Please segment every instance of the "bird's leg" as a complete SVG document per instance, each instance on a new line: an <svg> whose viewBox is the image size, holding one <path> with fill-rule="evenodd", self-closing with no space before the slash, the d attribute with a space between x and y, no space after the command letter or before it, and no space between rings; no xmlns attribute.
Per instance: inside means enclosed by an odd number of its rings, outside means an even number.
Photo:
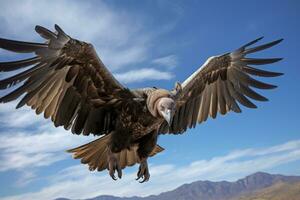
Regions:
<svg viewBox="0 0 300 200"><path fill-rule="evenodd" d="M150 179L150 175L148 167L147 158L142 158L142 161L141 159L139 169L138 171L136 180L138 180L142 178L143 179L139 182L142 183L148 181Z"/></svg>
<svg viewBox="0 0 300 200"><path fill-rule="evenodd" d="M115 171L117 171L118 176L121 180L122 174L122 172L117 155L119 154L117 153L113 153L109 147L107 158L109 174L113 180L117 180L117 178L115 176Z"/></svg>
<svg viewBox="0 0 300 200"><path fill-rule="evenodd" d="M137 175L137 179L135 180L143 179L139 182L142 183L148 181L150 178L150 174L149 172L147 160L150 154L154 148L156 144L157 140L157 132L155 131L156 132L152 132L149 134L140 139L139 143L139 147L137 151L138 155L140 159L140 164L139 169Z"/></svg>
<svg viewBox="0 0 300 200"><path fill-rule="evenodd" d="M121 179L122 175L122 170L119 161L118 155L121 151L129 146L130 136L129 137L129 132L127 132L123 130L124 131L116 131L111 133L111 137L110 141L108 145L108 149L107 158L109 174L112 178L114 180L116 180L115 173L117 170L117 174L120 179Z"/></svg>

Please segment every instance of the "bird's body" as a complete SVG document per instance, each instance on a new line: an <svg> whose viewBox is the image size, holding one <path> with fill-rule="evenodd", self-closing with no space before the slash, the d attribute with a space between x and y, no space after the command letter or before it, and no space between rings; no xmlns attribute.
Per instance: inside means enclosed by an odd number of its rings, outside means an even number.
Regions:
<svg viewBox="0 0 300 200"><path fill-rule="evenodd" d="M146 159L164 150L157 143L157 139L160 134L177 134L182 133L211 117L216 119L217 113L224 115L230 111L241 112L239 104L251 108L257 108L248 98L260 101L267 101L267 99L256 92L251 88L268 89L276 87L257 80L251 76L272 77L281 75L281 73L267 71L255 68L249 65L260 65L273 63L282 59L278 58L263 59L253 58L245 58L246 55L269 48L281 42L281 40L250 48L254 43L258 42L261 38L255 40L230 53L211 57L194 73L181 84L177 82L173 90L168 90L157 88L128 89L116 80L102 62L91 44L74 39L63 32L61 28L55 25L56 33L36 25L36 32L46 39L47 43L31 43L4 39L0 39L0 48L19 53L35 53L35 57L24 60L0 63L0 72L6 72L23 69L23 71L13 76L0 81L0 91L23 82L20 87L0 98L0 102L4 103L12 101L25 94L18 104L17 109L27 104L39 114L44 113L44 118L51 118L55 126L63 126L67 130L71 129L73 134L77 134L101 136L96 140L68 151L74 154L74 158L80 158L82 163L89 165L90 170L96 170L101 171L107 168L111 177L115 179L114 174L116 170L120 179L123 168L139 163L138 179L143 178L142 182L147 181L150 176Z"/></svg>

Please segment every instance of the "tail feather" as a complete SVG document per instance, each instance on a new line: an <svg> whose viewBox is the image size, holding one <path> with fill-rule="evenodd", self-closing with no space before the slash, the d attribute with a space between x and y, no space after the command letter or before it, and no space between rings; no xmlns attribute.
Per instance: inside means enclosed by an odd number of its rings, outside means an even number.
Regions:
<svg viewBox="0 0 300 200"><path fill-rule="evenodd" d="M110 138L110 134L105 136L91 142L75 148L66 151L73 154L73 158L76 159L81 159L81 163L90 165L89 166L90 171L98 170L96 171L101 171L105 169L107 169L108 164L107 161L108 143ZM129 149L125 149L121 151L118 155L119 160L120 162L120 166L123 170L126 166L131 166L135 164L140 162L139 157L137 153L138 146L136 145ZM151 153L150 156L154 156L156 154L164 150L163 148L158 145L157 144Z"/></svg>

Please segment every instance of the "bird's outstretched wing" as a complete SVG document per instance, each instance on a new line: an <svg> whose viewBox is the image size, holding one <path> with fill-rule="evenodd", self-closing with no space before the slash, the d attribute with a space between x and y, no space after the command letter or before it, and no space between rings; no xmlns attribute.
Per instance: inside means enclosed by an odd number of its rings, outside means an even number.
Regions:
<svg viewBox="0 0 300 200"><path fill-rule="evenodd" d="M245 56L252 53L269 48L281 42L282 39L258 46L250 48L250 46L262 39L262 37L246 44L233 52L218 56L211 57L193 74L181 84L177 84L177 110L173 118L173 122L169 128L165 122L161 127L160 133L171 133L175 134L182 133L188 128L195 127L197 123L200 123L206 121L208 117L216 118L218 112L223 115L227 114L231 110L238 113L241 112L238 102L242 105L251 108L256 108L256 105L249 100L252 99L259 101L267 101L268 99L254 91L252 88L265 89L274 89L276 86L261 82L251 76L272 77L283 75L280 73L267 71L252 67L252 65L261 65L273 63L282 59L280 58L269 58L265 59L253 58L246 58Z"/></svg>
<svg viewBox="0 0 300 200"><path fill-rule="evenodd" d="M112 75L107 69L97 55L92 45L87 43L76 40L65 34L59 26L55 25L56 32L55 33L40 26L36 26L35 30L42 37L47 40L46 43L33 43L9 40L0 38L0 48L19 53L35 53L36 57L18 61L0 63L0 72L4 72L17 71L15 75L0 81L0 90L4 90L8 88L23 82L22 85L8 94L0 98L0 102L4 103L12 101L25 94L17 106L19 108L26 104L36 111L37 114L44 113L45 118L51 118L55 126L63 126L67 129L72 128L72 133L87 135L91 133L99 135L109 132L114 122L113 110L122 101L133 96L130 91L124 88Z"/></svg>

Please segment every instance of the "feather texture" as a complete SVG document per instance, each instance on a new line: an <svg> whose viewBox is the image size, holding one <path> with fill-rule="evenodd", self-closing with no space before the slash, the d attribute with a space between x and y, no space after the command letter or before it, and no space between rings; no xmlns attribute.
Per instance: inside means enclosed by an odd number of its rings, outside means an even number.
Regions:
<svg viewBox="0 0 300 200"><path fill-rule="evenodd" d="M269 100L255 91L251 88L266 89L275 89L277 86L263 82L252 77L252 76L270 77L274 77L282 75L282 73L268 71L252 67L251 65L262 65L274 63L283 59L281 58L251 58L245 57L249 54L270 48L282 41L282 39L254 47L248 48L262 39L264 37L260 37L242 46L233 52L218 56L211 57L194 73L181 84L182 90L178 96L177 94L178 108L179 112L182 108L187 108L194 111L188 114L186 113L183 119L180 117L181 113L176 111L174 118L174 123L171 130L163 130L162 133L171 133L175 134L180 133L187 128L195 127L195 116L197 116L197 122L200 123L206 121L209 115L212 118L216 118L218 112L223 115L224 115L230 111L240 113L241 111L239 104L249 108L254 108L258 107L251 100L264 101Z"/></svg>
<svg viewBox="0 0 300 200"><path fill-rule="evenodd" d="M62 126L66 129L72 128L72 133L88 135L91 133L100 135L111 131L116 120L111 119L114 115L115 110L111 109L117 102L129 100L126 98L122 98L120 94L127 93L127 97L135 97L129 90L127 90L118 82L106 68L91 45L71 38L57 25L55 26L56 33L40 26L36 26L35 31L42 37L47 40L45 43L37 43L0 39L0 48L19 53L36 53L35 57L17 61L5 62L0 62L0 72L5 72L17 70L23 70L10 77L0 80L0 90L4 90L9 87L16 85L24 81L22 85L8 94L0 98L0 102L4 103L12 101L24 94L25 95L18 104L17 108L27 105L36 110L36 114L44 113L45 118L51 118L55 126ZM106 107L110 107L109 111L104 111Z"/></svg>

